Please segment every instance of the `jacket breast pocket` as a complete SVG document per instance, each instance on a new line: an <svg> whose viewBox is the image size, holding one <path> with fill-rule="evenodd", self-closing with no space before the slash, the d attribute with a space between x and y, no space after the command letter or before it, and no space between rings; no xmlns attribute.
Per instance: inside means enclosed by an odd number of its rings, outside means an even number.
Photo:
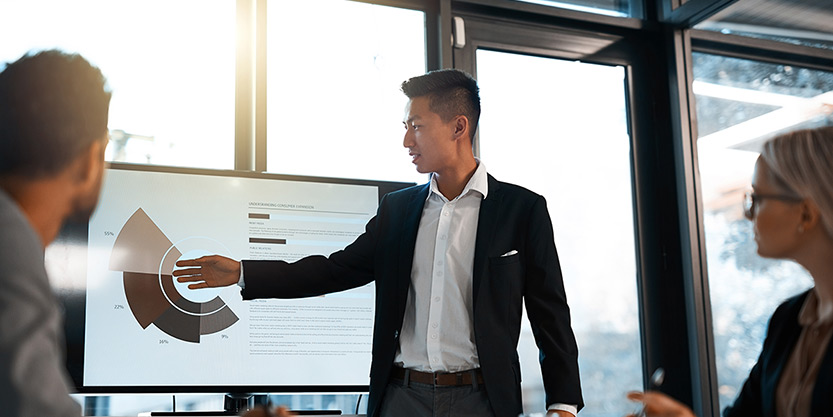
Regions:
<svg viewBox="0 0 833 417"><path fill-rule="evenodd" d="M497 318L509 328L516 326L522 313L522 299L524 291L524 264L519 253L501 257L492 257L488 258L489 268L488 275L480 286L479 299L482 303L484 299L490 305Z"/></svg>
<svg viewBox="0 0 833 417"><path fill-rule="evenodd" d="M493 279L500 281L512 281L521 280L523 275L523 264L520 255L516 253L512 255L506 256L490 257L489 262L490 274Z"/></svg>

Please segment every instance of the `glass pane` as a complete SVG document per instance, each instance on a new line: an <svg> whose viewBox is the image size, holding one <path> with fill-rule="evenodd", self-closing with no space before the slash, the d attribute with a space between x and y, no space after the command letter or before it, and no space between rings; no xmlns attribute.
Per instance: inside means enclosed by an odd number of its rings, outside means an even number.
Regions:
<svg viewBox="0 0 833 417"><path fill-rule="evenodd" d="M827 49L833 49L833 12L830 1L761 0L740 0L701 23L694 28L744 36L773 40L798 45Z"/></svg>
<svg viewBox="0 0 833 417"><path fill-rule="evenodd" d="M695 53L693 57L694 85L699 136L697 146L703 201L708 270L711 299L716 360L721 408L731 404L760 353L769 317L783 300L811 286L812 281L803 269L793 262L765 259L758 256L751 223L743 217L741 207L743 193L750 185L753 170L762 142L777 134L801 128L810 128L833 124L833 108L829 104L833 98L833 73L707 54Z"/></svg>
<svg viewBox="0 0 833 417"><path fill-rule="evenodd" d="M14 61L28 51L55 48L79 53L99 67L105 75L113 92L109 124L112 138L107 150L108 160L212 168L232 168L234 151L235 55L235 2L231 0L206 2L199 0L151 0L141 1L81 0L71 2L60 0L5 0L0 3L0 62Z"/></svg>
<svg viewBox="0 0 833 417"><path fill-rule="evenodd" d="M404 132L402 121L407 98L398 90L402 81L425 72L425 17L423 12L342 0L268 2L268 59L267 116L268 134L267 157L269 171L290 174L425 182L426 177L416 173L402 144Z"/></svg>
<svg viewBox="0 0 833 417"><path fill-rule="evenodd" d="M514 0L529 3L537 4L547 6L598 14L617 17L639 17L637 16L631 16L629 0Z"/></svg>
<svg viewBox="0 0 833 417"><path fill-rule="evenodd" d="M572 324L579 346L579 364L586 407L580 414L584 416L621 416L631 413L635 407L624 398L627 391L642 388L641 350L636 282L635 248L630 149L625 98L624 68L542 58L508 53L477 50L477 76L481 87L482 107L480 146L483 163L497 179L521 185L546 197L552 220L569 303L572 313ZM537 350L528 322L524 320L519 350L521 357L524 406L527 412L544 411L545 401ZM604 254L605 262L599 262L599 254Z"/></svg>

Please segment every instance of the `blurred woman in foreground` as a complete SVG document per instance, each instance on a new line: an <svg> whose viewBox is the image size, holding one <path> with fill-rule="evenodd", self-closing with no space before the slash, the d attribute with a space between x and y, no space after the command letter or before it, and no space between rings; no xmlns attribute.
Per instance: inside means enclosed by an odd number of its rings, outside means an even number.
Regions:
<svg viewBox="0 0 833 417"><path fill-rule="evenodd" d="M752 181L752 190L745 196L744 207L746 217L753 222L758 254L764 257L793 260L805 268L813 278L814 287L787 300L778 307L770 320L762 351L733 405L724 410L724 417L750 416L787 417L833 416L833 350L829 344L833 328L833 126L797 131L776 137L766 142L756 164ZM659 392L635 393L627 395L630 400L644 402L646 415L650 417L692 417L694 413L682 404Z"/></svg>

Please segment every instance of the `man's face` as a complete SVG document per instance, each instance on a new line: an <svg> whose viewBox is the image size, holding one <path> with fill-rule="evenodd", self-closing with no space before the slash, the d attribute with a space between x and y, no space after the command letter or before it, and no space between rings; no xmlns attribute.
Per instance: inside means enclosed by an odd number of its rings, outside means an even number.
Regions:
<svg viewBox="0 0 833 417"><path fill-rule="evenodd" d="M429 109L429 97L416 97L408 101L405 110L404 124L406 129L402 145L407 148L417 171L421 173L441 172L452 164L455 150L454 143L454 121L444 122L440 116Z"/></svg>

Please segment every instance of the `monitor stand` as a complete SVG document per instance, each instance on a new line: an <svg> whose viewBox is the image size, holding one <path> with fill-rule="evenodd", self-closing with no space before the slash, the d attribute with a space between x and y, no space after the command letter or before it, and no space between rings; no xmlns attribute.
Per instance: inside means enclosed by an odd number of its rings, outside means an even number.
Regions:
<svg viewBox="0 0 833 417"><path fill-rule="evenodd" d="M224 411L197 411L151 412L150 416L221 416L225 417L230 416L239 416L244 412L254 407L254 398L252 394L244 393L227 393L224 398ZM292 413L299 415L342 415L341 410L293 410ZM263 401L258 404L265 402L265 396L259 396L258 401Z"/></svg>
<svg viewBox="0 0 833 417"><path fill-rule="evenodd" d="M224 398L224 408L226 412L230 412L236 415L253 408L253 398L252 394L244 393L228 393Z"/></svg>
<svg viewBox="0 0 833 417"><path fill-rule="evenodd" d="M166 412L162 411L149 413L152 416L235 416L239 415L253 407L252 394L244 393L227 393L224 398L224 411L178 411Z"/></svg>

